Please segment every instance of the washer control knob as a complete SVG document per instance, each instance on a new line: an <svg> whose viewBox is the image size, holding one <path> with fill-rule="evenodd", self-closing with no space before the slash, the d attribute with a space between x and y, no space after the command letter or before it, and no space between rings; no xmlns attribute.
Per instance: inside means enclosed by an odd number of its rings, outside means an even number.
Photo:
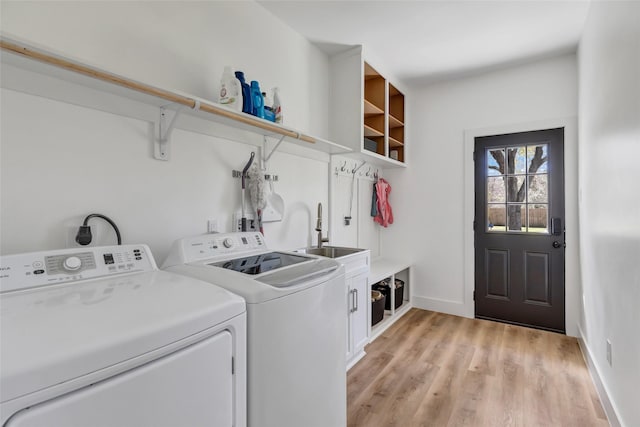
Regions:
<svg viewBox="0 0 640 427"><path fill-rule="evenodd" d="M231 248L233 245L233 239L229 238L225 238L223 242L224 247L229 248Z"/></svg>
<svg viewBox="0 0 640 427"><path fill-rule="evenodd" d="M77 270L81 267L82 263L80 259L80 258L73 256L66 258L63 263L63 266L66 270L73 271Z"/></svg>

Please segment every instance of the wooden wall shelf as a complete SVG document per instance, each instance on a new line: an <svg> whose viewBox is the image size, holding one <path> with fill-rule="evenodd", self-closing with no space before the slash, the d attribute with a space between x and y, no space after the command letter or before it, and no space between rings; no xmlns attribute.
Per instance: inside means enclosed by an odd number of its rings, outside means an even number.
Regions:
<svg viewBox="0 0 640 427"><path fill-rule="evenodd" d="M389 128L403 127L404 125L404 123L398 119L393 116L394 115L389 114L388 116L389 124Z"/></svg>
<svg viewBox="0 0 640 427"><path fill-rule="evenodd" d="M378 114L382 115L384 114L384 110L376 106L367 100L365 98L364 103L364 112L365 116L373 115L377 115Z"/></svg>
<svg viewBox="0 0 640 427"><path fill-rule="evenodd" d="M404 146L404 143L393 138L389 137L389 146L392 147L400 147Z"/></svg>
<svg viewBox="0 0 640 427"><path fill-rule="evenodd" d="M42 49L35 48L24 43L0 36L1 61L3 65L66 81L79 86L102 92L109 96L115 95L141 102L148 105L173 110L180 110L181 114L190 115L254 134L283 139L287 142L331 154L342 154L352 152L350 148L325 139L312 136L294 129L227 108L209 100L156 87L78 62ZM3 79L3 87L35 94L37 89L26 88L26 86L12 87L10 83L16 79ZM247 138L238 138L237 142L250 143ZM83 104L89 106L90 100ZM64 100L64 95L58 97Z"/></svg>
<svg viewBox="0 0 640 427"><path fill-rule="evenodd" d="M369 137L381 137L385 136L383 132L375 129L365 124L364 127L364 136Z"/></svg>

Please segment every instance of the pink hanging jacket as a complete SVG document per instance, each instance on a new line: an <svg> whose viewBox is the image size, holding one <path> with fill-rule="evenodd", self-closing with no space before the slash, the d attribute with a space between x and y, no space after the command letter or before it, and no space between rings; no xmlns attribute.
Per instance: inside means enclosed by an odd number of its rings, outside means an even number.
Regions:
<svg viewBox="0 0 640 427"><path fill-rule="evenodd" d="M388 198L391 191L391 186L385 179L380 178L375 185L377 200L377 214L374 218L374 221L385 227L393 223L393 215L391 206L389 203Z"/></svg>

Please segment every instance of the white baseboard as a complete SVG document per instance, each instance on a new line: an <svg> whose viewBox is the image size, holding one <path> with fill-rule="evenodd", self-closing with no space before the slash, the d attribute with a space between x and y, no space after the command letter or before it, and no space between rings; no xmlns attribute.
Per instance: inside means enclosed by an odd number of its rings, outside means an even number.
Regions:
<svg viewBox="0 0 640 427"><path fill-rule="evenodd" d="M363 348L358 354L350 359L347 363L346 371L347 370L348 371L358 362L366 355L366 354Z"/></svg>
<svg viewBox="0 0 640 427"><path fill-rule="evenodd" d="M610 399L605 385L602 380L594 360L584 338L583 331L578 324L578 329L579 333L578 340L580 348L595 386L604 410L609 422L612 427L623 427L617 415L615 406Z"/></svg>
<svg viewBox="0 0 640 427"><path fill-rule="evenodd" d="M434 298L416 296L412 296L412 306L426 310L428 310L464 317L469 317L467 314L467 310L463 302L445 300Z"/></svg>

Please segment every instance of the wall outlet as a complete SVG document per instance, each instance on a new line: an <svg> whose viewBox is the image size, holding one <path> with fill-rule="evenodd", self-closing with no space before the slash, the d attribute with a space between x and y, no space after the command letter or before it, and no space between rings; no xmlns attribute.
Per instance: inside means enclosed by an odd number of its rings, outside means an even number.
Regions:
<svg viewBox="0 0 640 427"><path fill-rule="evenodd" d="M612 345L610 340L608 338L606 341L606 354L607 362L608 362L611 367L612 365Z"/></svg>
<svg viewBox="0 0 640 427"><path fill-rule="evenodd" d="M207 232L210 233L215 233L219 232L219 228L218 221L216 218L211 218L207 220Z"/></svg>

